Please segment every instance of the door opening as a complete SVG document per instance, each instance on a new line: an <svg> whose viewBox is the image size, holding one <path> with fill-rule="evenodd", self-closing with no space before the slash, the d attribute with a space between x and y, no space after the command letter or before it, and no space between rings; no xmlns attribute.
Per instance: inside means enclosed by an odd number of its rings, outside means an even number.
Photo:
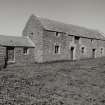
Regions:
<svg viewBox="0 0 105 105"><path fill-rule="evenodd" d="M8 56L7 54L8 58L8 61L11 62L15 61L14 48L15 47L7 47L7 52Z"/></svg>
<svg viewBox="0 0 105 105"><path fill-rule="evenodd" d="M74 58L74 47L71 47L71 60L75 59Z"/></svg>
<svg viewBox="0 0 105 105"><path fill-rule="evenodd" d="M92 49L92 58L95 58L96 53L96 49Z"/></svg>

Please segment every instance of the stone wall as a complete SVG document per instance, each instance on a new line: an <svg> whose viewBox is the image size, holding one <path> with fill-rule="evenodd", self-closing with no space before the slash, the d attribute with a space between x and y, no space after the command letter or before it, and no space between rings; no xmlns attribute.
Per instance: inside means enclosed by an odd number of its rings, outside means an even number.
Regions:
<svg viewBox="0 0 105 105"><path fill-rule="evenodd" d="M95 52L95 57L98 57L105 56L104 49L105 51L105 41L100 40L92 39L81 38L81 45L85 45L86 46L86 50L85 57L90 58L92 57L92 49L93 49L97 50ZM101 54L101 48L103 48L103 54ZM81 59L81 56L80 57Z"/></svg>
<svg viewBox="0 0 105 105"><path fill-rule="evenodd" d="M2 68L3 67L5 63L6 51L6 47L4 47L0 46L0 68Z"/></svg>
<svg viewBox="0 0 105 105"><path fill-rule="evenodd" d="M95 57L98 57L105 56L105 41L93 39L80 37L79 42L75 42L75 36L64 34L66 33L60 33L60 36L56 36L56 32L52 31L45 30L44 32L43 39L43 61L45 62L49 61L62 60L72 60L71 57L71 47L75 48L74 49L73 56L74 61L76 59L82 59L91 58L93 57L92 52L93 54L92 49L95 49ZM60 45L60 52L59 54L55 54L54 51L54 47L56 43ZM82 54L82 47L84 47L84 51ZM101 47L103 50L103 52L101 52Z"/></svg>
<svg viewBox="0 0 105 105"><path fill-rule="evenodd" d="M66 33L60 33L60 36L58 36L60 37L56 36L56 32L55 32L44 30L43 41L43 60L44 62L49 61L60 60L64 59L62 60L67 60L69 57L68 51L68 47L67 44L68 44L66 40L67 40L67 38L65 34ZM55 54L54 51L54 47L56 44L60 46L60 53L59 54Z"/></svg>
<svg viewBox="0 0 105 105"><path fill-rule="evenodd" d="M35 43L34 56L35 62L43 62L43 57L42 56L43 52L42 48L43 50L43 42L42 38L43 34L43 29L40 22L37 18L38 17L36 17L32 15L29 19L26 25L26 26L23 31L23 36L29 36L27 37L31 38L31 40Z"/></svg>
<svg viewBox="0 0 105 105"><path fill-rule="evenodd" d="M32 53L35 62L45 62L59 60L72 60L71 52L72 54L71 48L74 48L73 53L73 60L78 59L92 58L93 57L93 53L92 50L95 49L95 57L98 57L105 56L105 41L98 40L94 39L80 37L79 42L75 42L75 36L73 35L69 35L62 32L61 31L60 36L56 36L56 32L48 30L44 30L43 26L42 25L36 16L32 15L29 19L26 25L26 26L23 31L23 36L30 37L35 44L35 48L33 50L34 53ZM60 47L60 53L56 54L54 52L54 48L57 43ZM101 53L101 49L103 48L103 53ZM82 48L84 48L84 52L82 52Z"/></svg>
<svg viewBox="0 0 105 105"><path fill-rule="evenodd" d="M26 54L23 53L23 48L18 48L20 47L16 48L15 49L15 63L20 64L18 63L23 64L27 64L36 62L34 60L34 48L28 48L28 53Z"/></svg>

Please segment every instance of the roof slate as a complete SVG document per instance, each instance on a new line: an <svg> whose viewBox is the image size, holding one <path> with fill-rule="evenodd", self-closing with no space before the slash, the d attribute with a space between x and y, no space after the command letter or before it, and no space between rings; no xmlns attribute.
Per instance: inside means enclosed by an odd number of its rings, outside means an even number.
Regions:
<svg viewBox="0 0 105 105"><path fill-rule="evenodd" d="M34 43L31 41L32 40L26 37L22 37L10 36L0 35L0 45L3 46L8 46L21 47L35 47Z"/></svg>
<svg viewBox="0 0 105 105"><path fill-rule="evenodd" d="M70 24L67 24L53 20L48 19L39 17L37 17L41 23L44 29L53 31L62 32L66 33L70 35L78 36L90 38L100 39L105 40L105 37L100 33L102 32L98 32L100 31L90 29L83 27Z"/></svg>

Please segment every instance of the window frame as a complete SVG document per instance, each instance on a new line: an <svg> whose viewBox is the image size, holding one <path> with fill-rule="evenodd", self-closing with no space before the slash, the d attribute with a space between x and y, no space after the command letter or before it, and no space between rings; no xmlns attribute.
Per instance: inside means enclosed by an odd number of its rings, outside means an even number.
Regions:
<svg viewBox="0 0 105 105"><path fill-rule="evenodd" d="M56 37L60 37L61 33L62 32L56 32Z"/></svg>
<svg viewBox="0 0 105 105"><path fill-rule="evenodd" d="M24 47L23 49L23 53L24 55L28 55L29 53L29 48L28 47Z"/></svg>
<svg viewBox="0 0 105 105"><path fill-rule="evenodd" d="M85 52L85 47L81 47L81 53L84 54Z"/></svg>
<svg viewBox="0 0 105 105"><path fill-rule="evenodd" d="M94 39L91 39L91 43L93 43Z"/></svg>
<svg viewBox="0 0 105 105"><path fill-rule="evenodd" d="M55 44L54 47L54 54L60 54L60 44ZM56 48L57 47L59 48ZM57 50L57 51L56 52L56 50Z"/></svg>
<svg viewBox="0 0 105 105"><path fill-rule="evenodd" d="M101 52L100 51L102 57L103 54L104 56L104 48L102 47L100 48Z"/></svg>
<svg viewBox="0 0 105 105"><path fill-rule="evenodd" d="M74 36L74 42L77 43L75 44L80 43L80 36Z"/></svg>

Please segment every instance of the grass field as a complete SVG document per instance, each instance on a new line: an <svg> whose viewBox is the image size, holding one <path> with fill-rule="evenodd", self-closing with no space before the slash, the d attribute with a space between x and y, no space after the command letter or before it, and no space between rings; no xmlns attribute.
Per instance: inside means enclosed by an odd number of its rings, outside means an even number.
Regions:
<svg viewBox="0 0 105 105"><path fill-rule="evenodd" d="M92 59L76 61L73 62L69 61L54 62L50 63L38 64L18 65L9 65L7 69L0 71L0 105L105 105L105 58L98 58L96 59Z"/></svg>

